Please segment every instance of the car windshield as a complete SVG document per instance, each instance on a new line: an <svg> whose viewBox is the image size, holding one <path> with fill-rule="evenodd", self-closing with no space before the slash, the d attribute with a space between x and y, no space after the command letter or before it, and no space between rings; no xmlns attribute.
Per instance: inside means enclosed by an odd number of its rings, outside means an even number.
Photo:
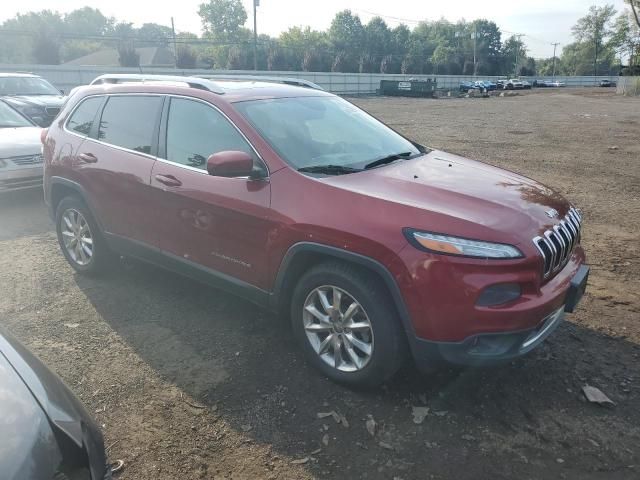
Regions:
<svg viewBox="0 0 640 480"><path fill-rule="evenodd" d="M235 107L260 133L287 163L297 169L313 167L330 167L326 174L348 173L359 170L375 162L379 162L375 166L420 155L420 150L412 143L363 111L340 97L300 97L249 101L236 103Z"/></svg>
<svg viewBox="0 0 640 480"><path fill-rule="evenodd" d="M44 79L37 77L0 77L0 95L60 95L60 92L52 85Z"/></svg>
<svg viewBox="0 0 640 480"><path fill-rule="evenodd" d="M27 119L10 107L4 102L0 101L0 128L32 127L33 126Z"/></svg>

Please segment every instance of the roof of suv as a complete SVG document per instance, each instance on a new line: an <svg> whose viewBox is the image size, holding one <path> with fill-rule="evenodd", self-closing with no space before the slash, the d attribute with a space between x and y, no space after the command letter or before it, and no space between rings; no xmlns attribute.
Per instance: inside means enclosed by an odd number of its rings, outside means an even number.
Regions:
<svg viewBox="0 0 640 480"><path fill-rule="evenodd" d="M309 81L286 77L267 77L246 75L231 76L213 75L205 77L113 74L98 77L90 84L89 88L104 92L114 93L118 92L127 93L140 92L173 93L184 90L207 92L222 96L228 102L235 102L262 99L309 96L333 96L317 85Z"/></svg>

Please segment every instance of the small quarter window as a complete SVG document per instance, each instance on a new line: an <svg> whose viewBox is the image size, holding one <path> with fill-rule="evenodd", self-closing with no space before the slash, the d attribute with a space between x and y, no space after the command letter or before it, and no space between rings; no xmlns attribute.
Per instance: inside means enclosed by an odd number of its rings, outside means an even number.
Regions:
<svg viewBox="0 0 640 480"><path fill-rule="evenodd" d="M92 97L83 101L74 111L67 124L67 128L72 131L81 135L86 136L90 133L97 111L103 100L103 97Z"/></svg>

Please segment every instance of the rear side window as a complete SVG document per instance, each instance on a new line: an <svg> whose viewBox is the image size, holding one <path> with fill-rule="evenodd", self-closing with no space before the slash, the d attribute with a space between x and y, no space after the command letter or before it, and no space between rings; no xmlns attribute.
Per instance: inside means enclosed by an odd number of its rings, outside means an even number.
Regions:
<svg viewBox="0 0 640 480"><path fill-rule="evenodd" d="M232 124L219 112L213 108L200 102L172 97L169 111L167 129L167 160L192 167L206 170L206 163L209 156L215 153L228 150L243 151L255 158L255 153L247 142Z"/></svg>
<svg viewBox="0 0 640 480"><path fill-rule="evenodd" d="M128 96L110 97L103 111L101 118L98 139L107 143L147 154L151 153L151 149L156 123L162 104L162 98L157 96Z"/></svg>
<svg viewBox="0 0 640 480"><path fill-rule="evenodd" d="M93 97L85 100L75 109L67 124L67 128L71 131L86 136L90 133L97 111L103 100L103 97Z"/></svg>

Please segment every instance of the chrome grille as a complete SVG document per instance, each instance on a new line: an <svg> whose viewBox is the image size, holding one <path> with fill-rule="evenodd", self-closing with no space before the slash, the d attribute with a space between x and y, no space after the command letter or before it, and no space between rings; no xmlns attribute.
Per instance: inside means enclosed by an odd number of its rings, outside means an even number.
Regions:
<svg viewBox="0 0 640 480"><path fill-rule="evenodd" d="M571 207L566 216L556 225L551 229L546 231L540 236L534 237L533 242L544 259L543 273L545 279L562 268L566 265L575 247L580 242L580 230L582 221L582 217L579 211L575 208Z"/></svg>
<svg viewBox="0 0 640 480"><path fill-rule="evenodd" d="M7 159L16 165L22 166L35 165L43 163L43 157L40 153L35 155L31 155L11 157Z"/></svg>

